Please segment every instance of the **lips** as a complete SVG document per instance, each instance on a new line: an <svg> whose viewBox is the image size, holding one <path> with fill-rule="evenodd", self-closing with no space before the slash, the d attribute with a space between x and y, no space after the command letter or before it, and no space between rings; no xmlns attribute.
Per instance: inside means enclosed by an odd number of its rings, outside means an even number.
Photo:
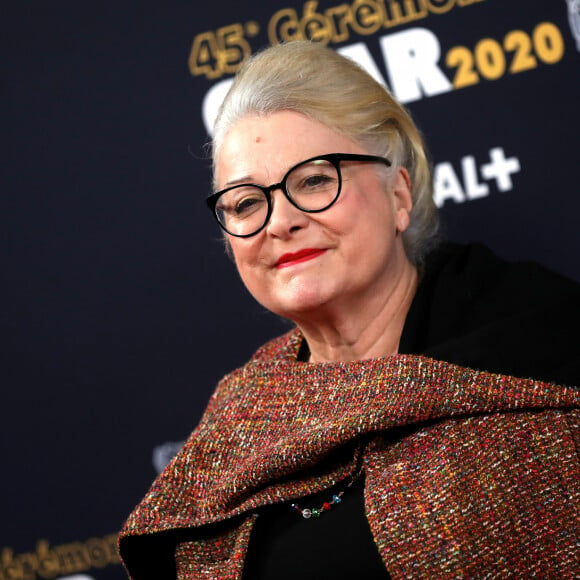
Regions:
<svg viewBox="0 0 580 580"><path fill-rule="evenodd" d="M275 264L275 268L283 268L315 258L322 254L327 250L318 248L307 248L294 253L287 253L282 255Z"/></svg>

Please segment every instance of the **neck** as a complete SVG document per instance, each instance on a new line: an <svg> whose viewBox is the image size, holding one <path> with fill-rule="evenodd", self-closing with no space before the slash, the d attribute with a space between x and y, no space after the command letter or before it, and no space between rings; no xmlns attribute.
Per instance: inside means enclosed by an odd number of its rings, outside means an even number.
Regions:
<svg viewBox="0 0 580 580"><path fill-rule="evenodd" d="M397 354L400 340L406 318L417 289L418 277L416 268L407 262L395 281L383 293L369 292L369 296L365 299L341 305L330 313L326 311L314 319L296 321L309 346L310 352L310 362L324 362L361 360Z"/></svg>

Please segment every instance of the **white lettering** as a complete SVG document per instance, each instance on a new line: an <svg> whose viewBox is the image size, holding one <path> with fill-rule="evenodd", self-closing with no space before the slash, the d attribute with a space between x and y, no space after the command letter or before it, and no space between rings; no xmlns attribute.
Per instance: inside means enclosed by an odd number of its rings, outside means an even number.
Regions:
<svg viewBox="0 0 580 580"><path fill-rule="evenodd" d="M219 109L233 81L232 77L221 81L212 86L206 94L202 104L202 117L207 132L211 137L213 134L213 127Z"/></svg>
<svg viewBox="0 0 580 580"><path fill-rule="evenodd" d="M479 183L478 181L477 168L474 156L467 156L462 158L462 168L465 188L468 199L476 199L489 195L489 187L484 183Z"/></svg>
<svg viewBox="0 0 580 580"><path fill-rule="evenodd" d="M452 91L452 84L439 67L438 63L441 55L441 48L437 36L429 30L424 28L414 28L405 31L380 37L380 42L390 81L390 85L395 95L401 102L406 103L420 99L424 96L432 96Z"/></svg>
<svg viewBox="0 0 580 580"><path fill-rule="evenodd" d="M434 170L434 193L433 198L437 207L441 207L447 200L451 199L458 203L464 202L466 198L460 182L451 163L448 162L438 163Z"/></svg>
<svg viewBox="0 0 580 580"><path fill-rule="evenodd" d="M495 179L498 190L504 192L513 189L513 185L511 175L520 171L520 164L518 158L514 157L506 158L503 148L497 147L489 151L490 159L490 163L482 166L481 171L484 178L488 180Z"/></svg>
<svg viewBox="0 0 580 580"><path fill-rule="evenodd" d="M462 178L461 181L450 162L442 162L436 165L433 172L434 180L434 193L433 198L436 205L440 207L449 200L459 203L488 196L490 192L489 185L479 181L477 164L474 156L468 155L461 158ZM490 162L480 167L480 173L485 180L495 180L499 192L505 192L514 188L511 175L520 171L520 163L517 157L506 158L503 148L497 147L489 151Z"/></svg>

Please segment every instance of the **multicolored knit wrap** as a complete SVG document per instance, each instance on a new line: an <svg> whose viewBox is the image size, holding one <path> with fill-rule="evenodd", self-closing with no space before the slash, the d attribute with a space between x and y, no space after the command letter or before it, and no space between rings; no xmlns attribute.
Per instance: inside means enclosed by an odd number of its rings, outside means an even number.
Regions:
<svg viewBox="0 0 580 580"><path fill-rule="evenodd" d="M332 486L352 474L357 462L355 441L367 441L361 455L365 478L365 507L375 543L392 578L479 577L571 577L580 572L578 501L580 497L580 475L578 451L580 444L580 391L571 388L473 370L420 356L402 355L364 361L315 364L296 362L301 335L295 330L260 349L249 363L222 379L199 426L129 518L120 537L121 555L128 537L206 526L198 539L179 544L175 553L179 578L240 579L251 530L260 506L299 498ZM353 453L333 453L350 445ZM209 524L223 522L212 535Z"/></svg>

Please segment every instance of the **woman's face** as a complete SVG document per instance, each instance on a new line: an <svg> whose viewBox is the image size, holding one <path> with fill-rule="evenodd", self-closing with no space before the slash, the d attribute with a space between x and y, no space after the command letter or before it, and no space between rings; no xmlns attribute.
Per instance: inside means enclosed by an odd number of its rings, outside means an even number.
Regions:
<svg viewBox="0 0 580 580"><path fill-rule="evenodd" d="M403 270L409 266L399 234L408 227L411 202L407 172L401 169L391 178L379 177L379 171L385 171L381 164L354 162L340 162L343 184L339 200L327 210L320 213L305 213L291 205L279 189L272 192L273 211L268 225L254 236L246 239L228 236L240 277L255 299L275 313L295 321L344 313L356 303L386 299ZM265 116L249 116L236 123L225 137L216 163L216 178L219 189L241 182L269 185L279 182L292 166L314 156L331 153L368 153L353 141L335 132L326 126L296 112L284 111Z"/></svg>

